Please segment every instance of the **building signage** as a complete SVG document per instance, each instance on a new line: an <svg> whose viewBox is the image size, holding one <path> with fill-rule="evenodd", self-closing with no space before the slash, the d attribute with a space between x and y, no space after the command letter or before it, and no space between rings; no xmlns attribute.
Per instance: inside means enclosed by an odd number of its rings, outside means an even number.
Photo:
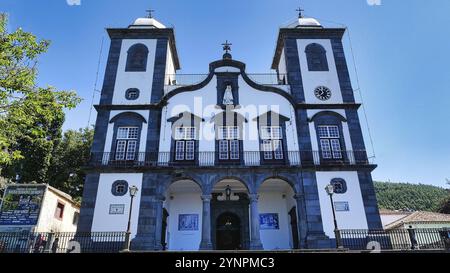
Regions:
<svg viewBox="0 0 450 273"><path fill-rule="evenodd" d="M9 186L5 191L4 197L0 211L0 226L28 226L37 225L42 202L46 188L45 186Z"/></svg>
<svg viewBox="0 0 450 273"><path fill-rule="evenodd" d="M123 204L112 204L111 206L110 204L109 214L112 215L123 215L125 211L125 205Z"/></svg>
<svg viewBox="0 0 450 273"><path fill-rule="evenodd" d="M348 202L336 202L334 203L335 207L335 210L338 212L345 212L350 211L349 204Z"/></svg>

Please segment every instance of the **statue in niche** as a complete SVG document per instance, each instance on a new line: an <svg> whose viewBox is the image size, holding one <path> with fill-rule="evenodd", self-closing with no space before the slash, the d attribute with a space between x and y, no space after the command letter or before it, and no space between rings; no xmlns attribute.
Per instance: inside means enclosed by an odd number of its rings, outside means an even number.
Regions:
<svg viewBox="0 0 450 273"><path fill-rule="evenodd" d="M234 99L232 91L232 86L230 85L228 85L225 91L223 99L223 104L226 105L234 105Z"/></svg>

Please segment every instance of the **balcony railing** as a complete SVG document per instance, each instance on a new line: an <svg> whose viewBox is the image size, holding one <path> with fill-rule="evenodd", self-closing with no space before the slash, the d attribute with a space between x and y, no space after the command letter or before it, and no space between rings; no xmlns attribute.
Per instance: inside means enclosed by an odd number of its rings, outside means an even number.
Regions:
<svg viewBox="0 0 450 273"><path fill-rule="evenodd" d="M125 236L126 232L95 232L83 233L61 232L54 233L42 232L0 232L0 253L117 253L124 249Z"/></svg>
<svg viewBox="0 0 450 273"><path fill-rule="evenodd" d="M356 250L366 250L364 249L375 250L439 250L450 249L450 229L435 229L430 228L426 229L405 229L383 230L341 230L340 232L344 248Z"/></svg>
<svg viewBox="0 0 450 273"><path fill-rule="evenodd" d="M210 74L167 74L165 77L165 86L181 86L194 85L200 83L206 79ZM256 73L252 74L247 74L248 77L255 82L264 85L287 85L287 74L260 73Z"/></svg>
<svg viewBox="0 0 450 273"><path fill-rule="evenodd" d="M176 155L172 152L111 153L91 153L90 165L98 167L102 166L119 167L165 167L194 166L203 167L226 166L269 166L273 165L280 166L327 166L366 165L370 164L365 151L343 151L338 154L334 153L334 158L324 158L321 152L317 151L295 151L285 152L281 158L277 159L265 157L263 152L257 151L247 151L239 153L239 159L231 160L220 160L218 152L201 152L195 153L192 160L176 160Z"/></svg>
<svg viewBox="0 0 450 273"><path fill-rule="evenodd" d="M122 251L124 246L126 232L92 232L82 233L60 232L55 233L39 232L0 232L0 253L118 253ZM435 228L429 228L427 229L406 229L384 230L348 230L344 229L339 231L341 236L344 249L359 251L422 251L426 250L441 251L450 250L450 229L446 228L441 229Z"/></svg>

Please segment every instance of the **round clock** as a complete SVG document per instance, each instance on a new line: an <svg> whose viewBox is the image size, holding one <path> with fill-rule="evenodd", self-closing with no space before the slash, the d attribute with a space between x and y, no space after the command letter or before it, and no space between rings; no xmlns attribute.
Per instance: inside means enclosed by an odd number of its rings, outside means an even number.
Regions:
<svg viewBox="0 0 450 273"><path fill-rule="evenodd" d="M330 99L332 95L332 93L330 89L324 86L320 86L315 89L315 96L320 100L325 101Z"/></svg>

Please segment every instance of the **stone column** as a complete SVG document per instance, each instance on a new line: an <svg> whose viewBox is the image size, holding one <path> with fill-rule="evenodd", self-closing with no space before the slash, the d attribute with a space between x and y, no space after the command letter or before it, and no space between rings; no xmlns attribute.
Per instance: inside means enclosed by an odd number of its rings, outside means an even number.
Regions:
<svg viewBox="0 0 450 273"><path fill-rule="evenodd" d="M259 196L256 194L251 194L249 195L250 203L250 208L251 230L251 234L250 249L253 250L262 250L263 246L260 239L260 228L259 217L258 202Z"/></svg>
<svg viewBox="0 0 450 273"><path fill-rule="evenodd" d="M163 204L166 198L162 195L158 195L156 196L155 197L155 215L156 219L155 228L155 243L154 250L155 250L159 251L163 249L162 242L161 243L162 237L162 228L163 208Z"/></svg>
<svg viewBox="0 0 450 273"><path fill-rule="evenodd" d="M203 203L202 224L202 237L200 245L200 250L212 250L213 248L211 237L211 203L212 195L203 195L201 196Z"/></svg>
<svg viewBox="0 0 450 273"><path fill-rule="evenodd" d="M294 199L296 200L298 224L299 244L300 249L306 249L307 247L307 219L305 203L305 198L303 194L298 194L298 193L294 195Z"/></svg>

